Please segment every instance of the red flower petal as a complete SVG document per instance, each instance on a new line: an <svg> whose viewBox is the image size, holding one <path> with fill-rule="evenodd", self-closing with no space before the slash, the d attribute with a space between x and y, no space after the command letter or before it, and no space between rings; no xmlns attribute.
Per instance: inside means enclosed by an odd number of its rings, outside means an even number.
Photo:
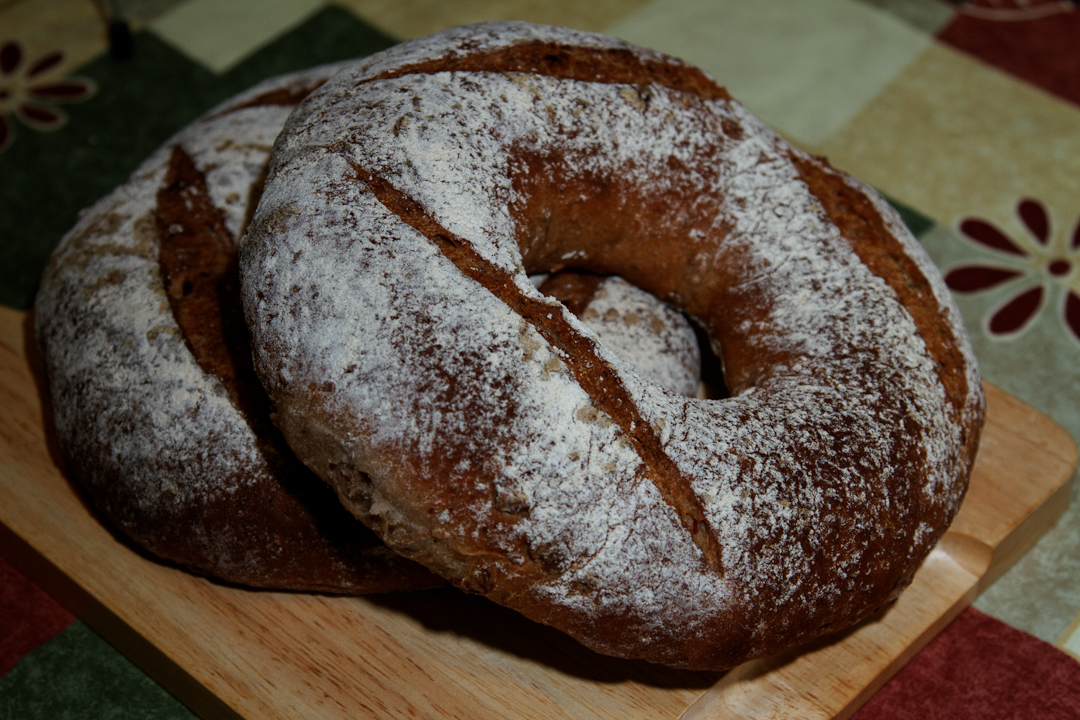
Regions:
<svg viewBox="0 0 1080 720"><path fill-rule="evenodd" d="M974 292L989 289L1021 275L1022 273L1018 271L981 266L963 266L950 271L945 277L946 284L950 289L961 293Z"/></svg>
<svg viewBox="0 0 1080 720"><path fill-rule="evenodd" d="M26 73L26 77L30 79L55 67L63 60L64 56L63 52L59 51L52 51L36 61Z"/></svg>
<svg viewBox="0 0 1080 720"><path fill-rule="evenodd" d="M22 57L22 50L18 43L10 41L5 43L0 49L0 71L5 75L10 75L20 64Z"/></svg>
<svg viewBox="0 0 1080 720"><path fill-rule="evenodd" d="M1049 221L1047 213L1042 204L1035 200L1025 199L1018 204L1018 214L1025 225L1041 244L1045 245L1049 237Z"/></svg>
<svg viewBox="0 0 1080 720"><path fill-rule="evenodd" d="M1075 338L1080 342L1080 298L1071 289L1066 295L1064 314L1066 323L1072 332Z"/></svg>
<svg viewBox="0 0 1080 720"><path fill-rule="evenodd" d="M89 82L77 79L70 79L63 81L35 86L29 89L28 94L37 99L56 102L71 102L81 100L89 96L93 90L93 85Z"/></svg>
<svg viewBox="0 0 1080 720"><path fill-rule="evenodd" d="M17 108L16 113L20 120L33 129L41 131L55 130L63 125L66 120L66 116L61 111L47 106L24 103Z"/></svg>
<svg viewBox="0 0 1080 720"><path fill-rule="evenodd" d="M993 313L989 323L989 329L992 334L999 335L1011 334L1020 330L1035 316L1042 303L1044 292L1042 285L1037 285L1014 297Z"/></svg>
<svg viewBox="0 0 1080 720"><path fill-rule="evenodd" d="M972 240L989 248L1020 256L1026 256L1027 252L1022 249L995 227L984 221L977 219L967 219L961 223L960 230Z"/></svg>
<svg viewBox="0 0 1080 720"><path fill-rule="evenodd" d="M3 115L0 115L0 151L3 151L10 144L14 137L13 128L9 123L7 117Z"/></svg>

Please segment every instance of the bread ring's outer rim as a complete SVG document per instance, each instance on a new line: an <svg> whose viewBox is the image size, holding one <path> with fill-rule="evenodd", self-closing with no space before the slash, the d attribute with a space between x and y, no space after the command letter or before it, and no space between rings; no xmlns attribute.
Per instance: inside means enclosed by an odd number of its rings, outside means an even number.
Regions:
<svg viewBox="0 0 1080 720"><path fill-rule="evenodd" d="M452 30L393 48L342 73L298 108L278 142L275 165L242 255L245 302L260 374L279 407L281 424L293 447L393 546L468 588L563 629L600 652L694 668L725 668L851 624L891 599L907 584L960 505L977 447L984 409L981 380L958 313L936 269L893 211L874 191L789 146L721 92L704 99L642 83L607 88L526 75L427 69L424 74L398 74L396 70L448 58L548 40L556 54L567 47L631 50L647 63L683 64L602 36L520 23L492 23ZM534 380L534 364L570 360L557 339L567 326L589 342L571 318L521 320L519 308L543 303L517 278L524 273L516 240L506 237L506 204L528 205L512 183L543 175L454 174L488 156L469 154L503 127L468 123L499 95L541 108L532 137L544 133L544 104L552 125L579 128L559 146L614 123L643 124L618 98L642 114L680 111L680 126L697 123L724 140L714 168L741 183L726 187L724 258L739 267L709 266L739 281L724 291L752 300L751 287L774 286L764 304L717 310L687 301L741 350L776 363L780 346L792 363L765 371L724 347L737 378L734 397L718 405L673 400L600 351L598 368L647 406L640 411L654 434L693 481L723 559L719 565L689 539L690 521L656 498L640 459L619 449L638 424L594 395L583 395L573 371ZM809 194L797 164L823 176L840 195L854 189L863 215L899 268L876 274L852 250L847 208ZM922 336L902 297L903 271L932 293L934 339ZM534 453L476 413L465 423L454 405L486 409L527 438L550 429ZM581 436L606 465L584 464L581 479L549 481L557 464L578 463ZM445 348L441 367L394 339L404 333L404 316L418 319L406 332ZM587 170L615 182L635 165L618 165L620 147L600 144L606 163ZM609 123L586 131L575 121L575 107L600 111ZM457 314L457 302L484 305L484 322L470 325ZM683 438L716 426L728 434L697 449ZM538 399L503 392L502 387L543 388L546 381L561 388ZM643 156L680 149L619 136ZM742 214L737 199L770 197L767 213ZM429 378L456 379L457 401L444 401ZM848 330L887 342L858 347L837 333L842 321ZM606 509L584 507L554 485L570 481L576 497L603 500ZM489 177L504 200L487 204L478 196ZM470 424L507 444L486 444L463 433ZM608 472L621 473L619 494L594 481ZM460 347L446 344L465 325L478 335ZM643 543L655 548L651 561L630 562ZM472 375L498 379L488 390L473 390ZM952 368L926 349L945 343ZM421 406L441 419L438 429L415 412ZM420 293L415 307L400 300L404 291ZM510 357L524 358L522 366L499 371ZM668 420L693 416L702 422L673 426ZM794 277L790 298L774 290ZM740 448L786 448L790 456ZM781 331L766 318L793 317ZM501 117L514 107L510 101L488 115ZM562 172L537 154L540 169ZM750 236L768 238L766 249L749 242ZM771 423L787 435L760 431ZM784 404L797 395L810 405Z"/></svg>

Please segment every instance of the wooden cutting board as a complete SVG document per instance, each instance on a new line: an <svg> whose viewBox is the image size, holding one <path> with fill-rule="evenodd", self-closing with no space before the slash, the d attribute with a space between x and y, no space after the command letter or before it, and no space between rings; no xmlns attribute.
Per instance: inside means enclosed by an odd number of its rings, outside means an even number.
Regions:
<svg viewBox="0 0 1080 720"><path fill-rule="evenodd" d="M968 496L955 524L918 573L913 585L895 604L854 629L774 658L748 664L726 674L687 672L596 655L565 636L479 598L448 590L356 598L245 590L208 581L154 560L110 532L93 514L61 468L55 441L43 419L41 378L32 351L27 359L29 324L26 314L0 309L0 552L198 713L208 718L240 716L254 720L360 718L613 718L846 718L1041 536L1065 511L1078 452L1070 436L1050 420L997 388L988 386L988 419Z"/></svg>

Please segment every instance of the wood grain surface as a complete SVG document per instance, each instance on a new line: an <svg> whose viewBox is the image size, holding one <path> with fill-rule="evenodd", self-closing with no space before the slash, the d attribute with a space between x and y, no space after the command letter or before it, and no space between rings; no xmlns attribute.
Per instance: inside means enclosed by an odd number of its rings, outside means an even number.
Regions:
<svg viewBox="0 0 1080 720"><path fill-rule="evenodd" d="M616 718L844 718L858 707L1045 532L1065 509L1078 452L1069 435L1047 418L997 388L988 387L988 421L968 496L956 522L899 601L854 629L773 658L750 663L726 674L687 672L596 655L555 630L534 624L484 599L448 590L356 598L247 590L196 577L146 555L119 536L97 517L70 481L45 418L48 408L25 314L0 308L0 550L19 568L127 654L148 673L203 717L286 718Z"/></svg>

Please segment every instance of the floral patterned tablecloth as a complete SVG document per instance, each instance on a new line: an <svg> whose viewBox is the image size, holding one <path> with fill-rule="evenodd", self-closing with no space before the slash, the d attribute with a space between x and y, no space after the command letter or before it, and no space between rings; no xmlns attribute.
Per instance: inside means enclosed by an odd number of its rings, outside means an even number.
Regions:
<svg viewBox="0 0 1080 720"><path fill-rule="evenodd" d="M959 303L986 378L1039 409L1080 439L1080 6L1051 0L770 0L597 0L593 2L510 0L229 0L126 0L0 0L0 277L0 304L28 309L44 262L78 213L116 185L165 138L209 107L266 76L362 54L453 25L491 19L521 19L601 31L687 59L705 68L753 111L795 143L874 184L894 203L943 272ZM856 717L1043 717L1080 718L1080 485L1076 484L1070 510L1038 544L864 708ZM116 717L191 717L190 712L0 558L0 718Z"/></svg>

